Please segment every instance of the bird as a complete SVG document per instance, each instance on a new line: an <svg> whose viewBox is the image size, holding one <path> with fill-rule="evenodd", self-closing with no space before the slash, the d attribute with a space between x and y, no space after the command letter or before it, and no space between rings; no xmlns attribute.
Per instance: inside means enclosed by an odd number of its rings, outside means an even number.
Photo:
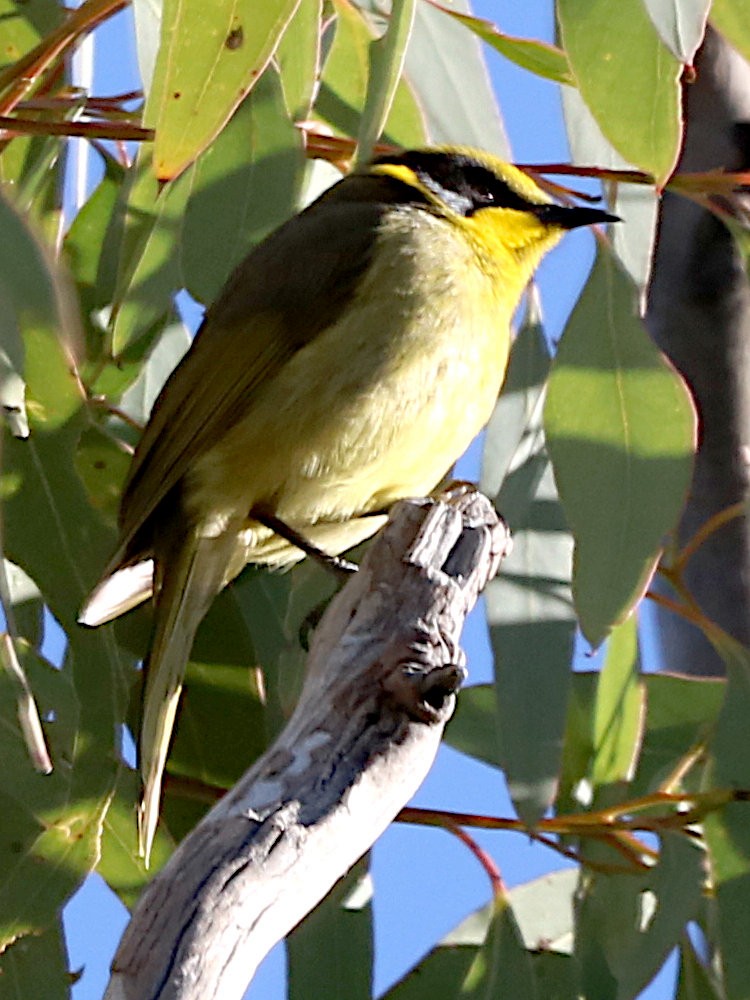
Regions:
<svg viewBox="0 0 750 1000"><path fill-rule="evenodd" d="M559 205L527 174L487 152L463 146L441 146L385 152L349 174L260 242L239 265L207 312L190 348L164 384L134 454L121 499L118 549L82 610L79 621L88 626L104 624L152 596L155 610L153 635L146 659L139 756L143 793L138 813L139 849L147 864L158 820L162 780L184 675L196 630L218 592L250 562L281 570L311 554L346 569L337 557L378 530L395 500L431 493L488 420L505 377L513 314L539 261L570 229L617 220L600 208Z"/></svg>

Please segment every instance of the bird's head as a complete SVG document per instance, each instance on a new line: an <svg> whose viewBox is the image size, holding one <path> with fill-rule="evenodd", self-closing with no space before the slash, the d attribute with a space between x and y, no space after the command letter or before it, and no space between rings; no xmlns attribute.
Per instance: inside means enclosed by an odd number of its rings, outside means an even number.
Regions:
<svg viewBox="0 0 750 1000"><path fill-rule="evenodd" d="M405 151L377 156L366 170L372 175L390 177L416 189L428 209L460 227L482 257L502 261L509 257L530 274L543 255L569 230L582 226L619 220L598 208L561 205L553 201L535 181L521 170L491 154L465 146L444 146Z"/></svg>

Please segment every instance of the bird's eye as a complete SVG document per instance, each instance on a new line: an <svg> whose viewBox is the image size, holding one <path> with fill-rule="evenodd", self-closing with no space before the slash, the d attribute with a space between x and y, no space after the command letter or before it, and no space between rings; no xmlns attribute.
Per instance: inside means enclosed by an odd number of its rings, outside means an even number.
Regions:
<svg viewBox="0 0 750 1000"><path fill-rule="evenodd" d="M469 167L464 172L464 183L475 207L495 205L498 201L497 180L483 168Z"/></svg>
<svg viewBox="0 0 750 1000"><path fill-rule="evenodd" d="M494 204L496 200L495 192L489 187L484 185L478 185L473 190L476 200L484 204Z"/></svg>
<svg viewBox="0 0 750 1000"><path fill-rule="evenodd" d="M476 167L465 171L465 181L475 210L480 208L489 207L523 210L528 206L523 198L510 188L508 184L485 169Z"/></svg>

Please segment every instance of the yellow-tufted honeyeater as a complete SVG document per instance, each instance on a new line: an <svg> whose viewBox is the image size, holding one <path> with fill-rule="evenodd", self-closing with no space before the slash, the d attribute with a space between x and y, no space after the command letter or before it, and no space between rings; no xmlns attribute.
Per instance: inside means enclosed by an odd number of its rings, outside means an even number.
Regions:
<svg viewBox="0 0 750 1000"><path fill-rule="evenodd" d="M612 219L600 209L556 205L526 174L486 153L458 146L386 154L344 179L266 238L239 266L206 316L193 344L162 389L133 458L120 509L120 547L82 612L83 623L96 626L117 616L154 594L155 631L148 659L140 747L144 797L140 815L141 849L148 856L158 817L161 782L185 669L197 627L217 593L250 562L281 568L302 558L301 540L335 556L371 535L385 520L384 512L398 498L429 494L488 420L503 380L509 350L511 317L535 267L567 230Z"/></svg>

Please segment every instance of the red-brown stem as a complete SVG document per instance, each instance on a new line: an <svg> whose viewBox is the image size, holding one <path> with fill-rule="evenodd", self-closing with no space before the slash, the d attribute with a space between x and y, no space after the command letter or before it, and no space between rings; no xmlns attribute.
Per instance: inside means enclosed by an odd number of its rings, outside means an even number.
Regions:
<svg viewBox="0 0 750 1000"><path fill-rule="evenodd" d="M464 830L456 824L448 823L445 828L465 844L476 858L488 876L494 896L503 895L506 891L501 873L491 856Z"/></svg>
<svg viewBox="0 0 750 1000"><path fill-rule="evenodd" d="M0 91L5 91L0 99L0 115L8 115L31 90L44 72L48 69L82 36L127 5L128 0L86 0L81 6L70 12L62 24L51 32L24 56L0 73Z"/></svg>
<svg viewBox="0 0 750 1000"><path fill-rule="evenodd" d="M57 121L26 119L0 115L0 133L4 133L3 138L24 135L43 135L120 140L121 141L131 140L144 141L153 140L154 131L126 123L110 122L91 122Z"/></svg>

